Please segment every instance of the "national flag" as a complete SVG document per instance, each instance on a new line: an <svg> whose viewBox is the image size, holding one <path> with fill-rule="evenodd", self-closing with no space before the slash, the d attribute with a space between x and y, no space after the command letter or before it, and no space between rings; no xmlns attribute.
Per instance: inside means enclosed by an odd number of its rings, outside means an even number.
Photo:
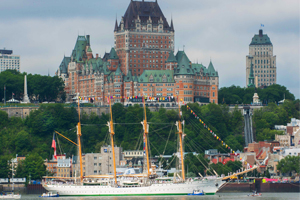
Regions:
<svg viewBox="0 0 300 200"><path fill-rule="evenodd" d="M53 134L52 148L54 148L54 158L57 159L56 150L56 145L55 138L55 134Z"/></svg>

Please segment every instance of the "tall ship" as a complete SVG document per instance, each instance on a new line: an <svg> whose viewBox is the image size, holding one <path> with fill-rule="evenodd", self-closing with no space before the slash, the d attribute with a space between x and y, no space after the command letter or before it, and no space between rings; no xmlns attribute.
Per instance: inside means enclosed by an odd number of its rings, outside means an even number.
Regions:
<svg viewBox="0 0 300 200"><path fill-rule="evenodd" d="M83 176L82 163L81 140L81 127L80 118L79 99L78 104L79 121L77 126L78 149L80 168L80 173L79 177L72 177L73 181L67 183L63 183L60 181L54 181L59 179L59 177L44 177L43 187L50 192L57 193L61 196L127 196L160 195L185 195L193 193L195 191L202 191L207 195L212 195L216 193L221 186L225 183L222 177L212 176L197 178L185 178L184 160L183 139L184 139L183 126L183 122L180 109L180 102L178 98L178 106L179 114L178 121L176 121L177 130L179 145L178 143L179 151L178 155L180 169L178 173L174 173L174 177L163 177L157 178L155 171L155 166L151 165L149 157L148 144L148 137L149 125L147 121L146 109L144 97L143 96L144 114L144 119L141 123L144 131L146 166L144 173L139 174L125 173L122 175L117 175L114 148L114 127L111 104L111 100L109 101L110 109L110 120L107 125L109 127L114 171L113 175L95 175Z"/></svg>

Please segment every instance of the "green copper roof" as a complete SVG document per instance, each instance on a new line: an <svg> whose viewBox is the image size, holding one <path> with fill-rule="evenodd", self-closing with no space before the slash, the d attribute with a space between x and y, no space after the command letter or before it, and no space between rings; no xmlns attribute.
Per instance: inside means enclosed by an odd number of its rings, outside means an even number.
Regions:
<svg viewBox="0 0 300 200"><path fill-rule="evenodd" d="M174 68L175 73L173 74L178 75L193 75L195 73L193 69L192 69L190 65L190 61L184 51L182 51L177 53L176 57L178 57L178 66L175 70Z"/></svg>
<svg viewBox="0 0 300 200"><path fill-rule="evenodd" d="M140 77L139 76L138 82L146 82L144 83L152 82L156 83L161 82L174 82L174 74L173 70L144 70Z"/></svg>
<svg viewBox="0 0 300 200"><path fill-rule="evenodd" d="M87 50L87 52L92 52L90 45Z"/></svg>
<svg viewBox="0 0 300 200"><path fill-rule="evenodd" d="M134 82L138 82L138 78L136 74L133 79Z"/></svg>
<svg viewBox="0 0 300 200"><path fill-rule="evenodd" d="M102 66L103 66L103 61L99 56L96 60L96 62L99 67Z"/></svg>
<svg viewBox="0 0 300 200"><path fill-rule="evenodd" d="M110 74L111 72L108 68L107 66L110 64L108 62L104 62L103 65L103 73L106 75Z"/></svg>
<svg viewBox="0 0 300 200"><path fill-rule="evenodd" d="M168 63L171 62L177 62L176 57L175 59L174 53L172 50L169 54L169 56L166 62Z"/></svg>
<svg viewBox="0 0 300 200"><path fill-rule="evenodd" d="M83 63L83 59L86 55L85 54L85 50L87 42L86 37L84 36L78 36L74 49L73 48L72 54L74 61L79 63Z"/></svg>
<svg viewBox="0 0 300 200"><path fill-rule="evenodd" d="M110 52L109 57L111 59L119 59L119 58L114 48L112 48Z"/></svg>
<svg viewBox="0 0 300 200"><path fill-rule="evenodd" d="M202 72L200 71L203 70L203 73L206 74L207 73L207 69L204 65L200 64L196 63L198 64L193 63L195 64L192 64L192 68L194 71L194 72L198 73Z"/></svg>
<svg viewBox="0 0 300 200"><path fill-rule="evenodd" d="M121 70L120 67L120 66L119 64L115 72L115 75L119 76L120 74L121 76L124 75Z"/></svg>
<svg viewBox="0 0 300 200"><path fill-rule="evenodd" d="M218 76L218 72L216 72L211 61L210 61L207 71L207 72L209 75L210 76Z"/></svg>
<svg viewBox="0 0 300 200"><path fill-rule="evenodd" d="M263 34L263 30L260 29L259 32L260 33L253 36L255 37L253 37L251 42L250 45L272 45L272 44L270 40L270 39L267 34Z"/></svg>
<svg viewBox="0 0 300 200"><path fill-rule="evenodd" d="M68 67L68 65L71 61L71 57L65 57L65 55L60 65L59 70L60 68L60 73L67 73Z"/></svg>
<svg viewBox="0 0 300 200"><path fill-rule="evenodd" d="M127 82L133 81L133 77L130 69L125 77L124 76L124 81Z"/></svg>
<svg viewBox="0 0 300 200"><path fill-rule="evenodd" d="M178 51L175 57L176 57L176 59L178 62L181 58L184 52L185 51Z"/></svg>

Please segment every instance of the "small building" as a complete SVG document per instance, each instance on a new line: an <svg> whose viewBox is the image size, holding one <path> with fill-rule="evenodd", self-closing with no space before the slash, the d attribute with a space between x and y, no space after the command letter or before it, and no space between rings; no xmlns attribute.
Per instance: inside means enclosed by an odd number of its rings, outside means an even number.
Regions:
<svg viewBox="0 0 300 200"><path fill-rule="evenodd" d="M234 161L238 160L239 152L234 154L230 153L221 153L216 150L218 149L208 149L210 150L205 150L205 158L209 159L210 161L210 163L215 163L213 164L222 163L224 165L229 161Z"/></svg>
<svg viewBox="0 0 300 200"><path fill-rule="evenodd" d="M69 158L65 158L67 159L58 159L57 162L57 177L71 177L71 159Z"/></svg>
<svg viewBox="0 0 300 200"><path fill-rule="evenodd" d="M86 153L82 158L83 172L83 176L93 175L108 174L112 174L114 171L113 166L112 149L110 145L108 146L102 146L100 150L100 153ZM74 155L73 160L73 164L72 171L74 177L76 171L76 176L80 176L80 170L79 157ZM120 160L122 160L122 147L116 147L114 148L115 154L115 159L116 165L120 165Z"/></svg>
<svg viewBox="0 0 300 200"><path fill-rule="evenodd" d="M48 171L54 175L52 176L56 176L57 174L57 161L53 160L48 160L46 159L45 163L47 171Z"/></svg>

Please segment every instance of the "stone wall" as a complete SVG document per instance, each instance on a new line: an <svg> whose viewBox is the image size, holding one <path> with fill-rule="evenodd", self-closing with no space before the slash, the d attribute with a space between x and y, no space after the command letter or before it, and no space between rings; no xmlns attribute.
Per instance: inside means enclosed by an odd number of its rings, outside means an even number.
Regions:
<svg viewBox="0 0 300 200"><path fill-rule="evenodd" d="M27 117L31 111L39 109L39 107L1 107L0 110L2 110L8 113L8 117L20 117L23 119ZM93 112L97 114L99 116L101 116L102 113L108 114L109 112L109 107L81 107L80 109L82 114L83 112L89 115ZM150 111L154 112L159 110L159 107L147 107L151 110ZM174 107L163 107L168 110L172 110L173 109L178 110L178 107L176 106ZM250 106L252 110L253 109L259 109L263 106ZM234 106L230 106L229 109L230 113L231 112L234 110ZM242 112L243 112L243 108L244 107L240 106L237 108ZM77 106L76 109L77 111Z"/></svg>

